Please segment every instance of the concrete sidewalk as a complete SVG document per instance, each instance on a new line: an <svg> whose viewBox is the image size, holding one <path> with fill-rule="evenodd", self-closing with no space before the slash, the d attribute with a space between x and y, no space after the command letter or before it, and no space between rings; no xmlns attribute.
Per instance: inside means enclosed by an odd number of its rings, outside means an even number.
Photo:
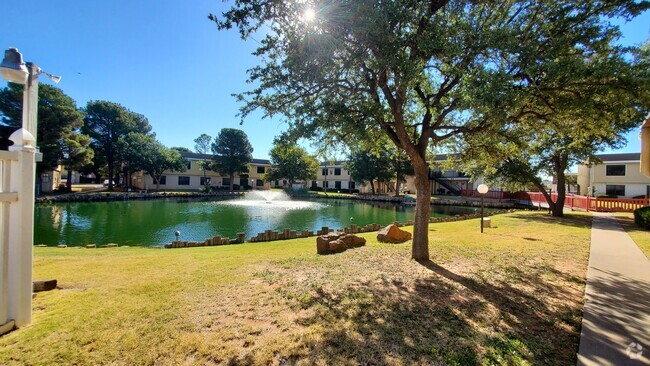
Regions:
<svg viewBox="0 0 650 366"><path fill-rule="evenodd" d="M650 262L611 214L594 213L584 311L577 365L650 365Z"/></svg>

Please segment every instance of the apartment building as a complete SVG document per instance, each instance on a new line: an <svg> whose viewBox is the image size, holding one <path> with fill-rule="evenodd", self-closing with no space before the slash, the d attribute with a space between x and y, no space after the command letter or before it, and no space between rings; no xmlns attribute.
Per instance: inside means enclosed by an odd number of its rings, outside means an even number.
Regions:
<svg viewBox="0 0 650 366"><path fill-rule="evenodd" d="M370 191L369 185L365 186L358 183L353 180L348 170L343 167L344 161L335 161L333 162L324 162L320 164L316 179L310 182L309 188L313 190L320 190L352 192L358 192L365 193Z"/></svg>
<svg viewBox="0 0 650 366"><path fill-rule="evenodd" d="M641 173L641 168L640 153L620 153L618 154L602 154L597 156L601 161L600 163L586 164L578 166L578 177L579 193L582 195L605 195L630 198L650 195L650 178Z"/></svg>
<svg viewBox="0 0 650 366"><path fill-rule="evenodd" d="M209 170L203 171L201 162L206 161L211 161L213 155L187 152L181 152L181 154L188 162L186 171L180 172L167 172L160 178L160 189L173 190L196 190L200 189L207 184L217 189L225 189L230 187L230 178L221 176L218 172ZM236 175L233 183L236 188L244 187L246 189L267 189L272 186L263 180L263 176L270 166L270 161L263 159L253 159L249 166L249 170L247 174ZM131 180L131 185L136 189L155 189L157 186L152 177L141 172L137 172L132 175Z"/></svg>

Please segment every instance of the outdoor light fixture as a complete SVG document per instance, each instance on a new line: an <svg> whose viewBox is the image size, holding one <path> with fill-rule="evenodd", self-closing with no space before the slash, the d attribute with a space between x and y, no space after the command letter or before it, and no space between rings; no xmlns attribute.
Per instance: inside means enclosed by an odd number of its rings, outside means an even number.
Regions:
<svg viewBox="0 0 650 366"><path fill-rule="evenodd" d="M50 78L54 83L58 83L62 77L53 75L44 71L37 65L31 62L24 62L22 54L15 48L8 48L0 65L0 72L4 80L18 84L24 85L23 98L23 114L22 119L23 123L23 127L33 135L36 140L37 136L37 116L38 94L38 76L42 74Z"/></svg>
<svg viewBox="0 0 650 366"><path fill-rule="evenodd" d="M5 51L5 55L0 65L0 69L3 79L9 82L12 82L23 85L27 84L30 75L36 77L41 74L45 75L51 79L56 85L61 80L60 76L53 75L40 69L38 66L30 62L24 62L22 55L17 48L10 48Z"/></svg>
<svg viewBox="0 0 650 366"><path fill-rule="evenodd" d="M481 233L483 233L484 215L484 198L485 194L489 191L489 187L488 186L484 184L480 184L477 188L478 193L481 195L481 218L480 225Z"/></svg>
<svg viewBox="0 0 650 366"><path fill-rule="evenodd" d="M5 51L5 55L0 66L0 71L4 80L23 85L28 81L29 72L20 52L15 48L10 48Z"/></svg>

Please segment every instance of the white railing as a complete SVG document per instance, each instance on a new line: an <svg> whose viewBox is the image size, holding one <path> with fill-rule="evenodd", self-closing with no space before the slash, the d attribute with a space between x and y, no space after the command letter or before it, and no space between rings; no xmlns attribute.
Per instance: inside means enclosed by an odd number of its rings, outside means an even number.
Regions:
<svg viewBox="0 0 650 366"><path fill-rule="evenodd" d="M10 140L14 142L9 151L0 151L0 335L14 328L26 325L31 322L33 232L35 151L33 136L23 128L11 135Z"/></svg>

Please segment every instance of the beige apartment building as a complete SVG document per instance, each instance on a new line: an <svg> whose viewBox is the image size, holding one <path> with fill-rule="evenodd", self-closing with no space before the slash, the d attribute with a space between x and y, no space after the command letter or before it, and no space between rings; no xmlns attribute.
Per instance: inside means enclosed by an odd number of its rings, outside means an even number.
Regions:
<svg viewBox="0 0 650 366"><path fill-rule="evenodd" d="M629 198L646 196L650 195L650 178L641 173L641 168L640 153L621 153L619 154L602 154L596 156L603 162L599 163L580 165L578 167L578 176L579 194L595 196L607 194L606 195Z"/></svg>
<svg viewBox="0 0 650 366"><path fill-rule="evenodd" d="M370 185L361 185L352 179L348 170L343 167L344 162L338 161L321 163L318 170L316 180L310 181L309 188L313 190L343 191L349 192L357 190L362 193L370 192Z"/></svg>
<svg viewBox="0 0 650 366"><path fill-rule="evenodd" d="M188 161L187 170L180 172L167 172L161 177L160 190L199 190L207 183L215 189L227 189L230 184L229 177L223 177L219 173L208 170L204 173L201 167L201 161L211 161L213 155L182 152L182 156ZM370 184L361 184L353 180L343 161L322 162L318 170L316 179L305 182L295 182L294 186L302 187L314 190L326 190L332 192L372 193ZM435 157L430 174L430 188L432 194L459 194L461 189L473 189L480 181L473 181L470 177L455 169L447 169L442 164L450 157L444 154L440 154ZM289 183L285 180L278 180L267 182L262 179L270 166L270 161L262 159L253 159L249 166L248 174L236 175L233 183L236 189L261 189L280 188ZM152 177L142 172L138 172L131 175L131 188L142 190L156 189L156 184ZM377 193L395 193L396 183L393 181L389 183L381 183L375 182L375 189ZM401 190L411 193L415 193L415 188L412 177L407 177L407 182L401 185Z"/></svg>
<svg viewBox="0 0 650 366"><path fill-rule="evenodd" d="M218 189L221 188L227 189L230 185L230 178L221 176L218 172L208 170L204 173L201 167L201 161L211 161L212 155L182 152L181 154L188 162L187 169L182 172L166 172L162 177L160 181L160 189L169 190L197 190L202 188L207 182L210 186ZM253 159L249 166L248 174L236 175L233 183L238 189L241 187L257 189L266 189L271 188L271 185L263 180L263 176L270 166L270 161L262 159ZM131 186L136 189L146 190L149 189L156 189L156 185L151 176L141 172L137 172L131 176Z"/></svg>

